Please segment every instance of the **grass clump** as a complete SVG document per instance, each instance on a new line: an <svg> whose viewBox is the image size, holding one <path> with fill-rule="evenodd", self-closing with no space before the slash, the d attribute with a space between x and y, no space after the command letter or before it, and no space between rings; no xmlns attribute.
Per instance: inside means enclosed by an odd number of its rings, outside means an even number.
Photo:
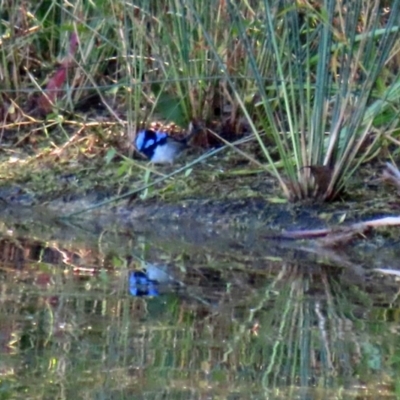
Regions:
<svg viewBox="0 0 400 400"><path fill-rule="evenodd" d="M84 2L66 3L55 0L30 3L13 0L3 7L0 16L0 30L1 140L7 146L31 144L32 135L26 133L26 128L37 131L41 127L47 141L54 133L54 126L64 126L69 119L82 134L89 134L87 120L109 119L120 123L127 143L131 143L137 128L155 120L163 124L172 123L182 130L192 121L199 121L208 128L198 141L202 146L215 144L215 134L230 142L238 139L238 135L249 134L255 138L261 151L263 168L277 179L285 196L292 201L308 198L333 200L342 194L349 180L363 163L375 157L386 140L397 144L400 86L398 72L400 0L395 0L385 9L379 0L295 2L288 0L261 1L257 2L170 0L155 2L140 0L132 4L120 1ZM238 149L246 158L257 162L255 154ZM117 150L125 152L126 145Z"/></svg>
<svg viewBox="0 0 400 400"><path fill-rule="evenodd" d="M245 45L248 72L253 75L258 89L257 97L250 110L241 99L246 98L231 79L230 84L251 124L252 130L260 145L273 173L278 179L287 198L294 200L308 198L334 199L343 192L347 182L363 162L375 154L382 143L382 136L389 130L398 129L399 95L399 80L398 69L393 61L398 57L399 45L399 1L393 1L389 9L384 9L379 1L358 1L347 3L335 0L328 0L314 4L286 1L272 2L262 1L262 16L258 22L258 28L249 29L248 21L233 2L229 2L229 9L240 38ZM273 159L271 150L260 135L260 131L267 132L278 151L278 160Z"/></svg>

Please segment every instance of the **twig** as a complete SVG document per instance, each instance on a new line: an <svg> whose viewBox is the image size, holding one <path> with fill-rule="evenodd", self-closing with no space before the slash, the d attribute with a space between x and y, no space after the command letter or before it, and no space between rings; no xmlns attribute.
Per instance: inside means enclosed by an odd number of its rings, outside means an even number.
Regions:
<svg viewBox="0 0 400 400"><path fill-rule="evenodd" d="M388 226L400 226L400 217L393 216L395 217L386 217L357 223L344 227L336 227L332 229L303 230L301 231L286 231L281 233L277 238L292 239L321 239L320 243L328 247L333 247L351 241L355 236L364 234L365 233L372 228Z"/></svg>

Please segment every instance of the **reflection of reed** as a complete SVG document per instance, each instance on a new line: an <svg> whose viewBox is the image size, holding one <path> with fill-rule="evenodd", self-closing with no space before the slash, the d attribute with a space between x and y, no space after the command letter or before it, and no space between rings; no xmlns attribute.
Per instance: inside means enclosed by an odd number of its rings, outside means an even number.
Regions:
<svg viewBox="0 0 400 400"><path fill-rule="evenodd" d="M345 315L353 306L343 297L343 293L333 293L338 289L337 280L332 271L316 266L304 273L304 267L286 264L280 273L265 292L264 298L261 297L258 305L252 309L252 319L256 319L259 325L258 342L253 352L255 364L263 371L263 386L270 389L282 387L282 385L308 387L319 382L327 385L336 376L351 377L355 361L359 360L360 356L352 322ZM351 378L345 383L352 384Z"/></svg>
<svg viewBox="0 0 400 400"><path fill-rule="evenodd" d="M97 252L88 246L87 261L100 260L96 276L77 277L56 265L34 262L21 271L2 269L0 316L4 322L0 331L0 344L8 349L23 362L26 354L60 380L60 373L65 381L76 382L84 376L103 389L132 391L136 394L163 392L166 398L227 397L233 392L247 399L250 392L311 390L311 384L333 388L353 386L360 369L368 372L371 365L393 353L393 346L381 350L380 343L382 332L365 324L362 318L372 310L379 313L383 309L376 306L373 293L379 293L380 306L393 300L398 285L386 281L384 286L376 280L368 280L365 269L341 252L319 247L311 242L281 242L277 248L252 239L252 247L239 243L235 246L189 252L178 246L135 242L136 236L130 244L130 251L147 257L144 264L137 259L127 257L124 252L108 251L106 245L112 241L103 240ZM161 271L180 284L167 287L157 297L139 298L130 295L128 289L128 274L137 268L149 269L148 259L161 264L167 269ZM4 242L5 254L17 254L17 247ZM34 246L26 245L31 258L42 251L33 252ZM158 270L153 270L150 278L162 280ZM74 254L85 254L82 248ZM52 249L60 246L51 242ZM85 257L79 265L84 268ZM291 392L286 398L296 396Z"/></svg>
<svg viewBox="0 0 400 400"><path fill-rule="evenodd" d="M381 332L369 331L360 318L372 307L371 296L364 295L367 288L360 275L350 273L350 268L325 267L321 263L258 260L253 269L250 258L217 260L208 255L205 265L174 269L182 284L177 292L170 291L153 298L130 297L127 291L127 270L122 268L116 275L79 278L54 268L51 281L44 285L27 280L27 274L22 274L19 283L13 273L2 285L1 317L9 322L2 331L10 344L13 336L12 352L19 358L27 354L45 366L48 376L52 374L69 382L89 377L94 386L111 391L126 390L131 394L162 392L166 398L194 398L238 394L247 399L249 391L256 393L291 391L285 398L294 397L297 390L309 390L314 385L336 388L353 386L360 367L367 369L378 348Z"/></svg>
<svg viewBox="0 0 400 400"><path fill-rule="evenodd" d="M152 299L138 299L132 303L143 307L131 309L130 316L126 321L135 335L128 338L122 352L128 363L135 366L131 371L140 382L145 391L152 391L155 381L166 390L167 398L174 398L174 388L185 386L193 394L204 394L205 387L214 394L229 386L229 393L236 392L244 394L250 383L253 391L273 391L305 389L317 385L334 389L354 387L359 363L363 361L362 340L372 342L376 340L372 333L360 331L355 315L362 315L370 304L368 297L354 291L355 287L342 276L343 270L315 265L302 266L286 263L278 271L271 268L258 272L258 280L264 283L255 288L245 282L239 296L235 284L227 284L220 292L219 300L207 306L178 295ZM121 325L114 333L117 340ZM257 278L257 274L253 270L251 279Z"/></svg>

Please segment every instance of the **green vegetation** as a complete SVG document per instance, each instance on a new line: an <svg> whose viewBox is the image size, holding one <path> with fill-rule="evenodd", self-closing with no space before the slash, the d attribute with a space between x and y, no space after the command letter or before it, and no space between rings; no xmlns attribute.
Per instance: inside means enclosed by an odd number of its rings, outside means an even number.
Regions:
<svg viewBox="0 0 400 400"><path fill-rule="evenodd" d="M377 171L375 161L399 156L400 43L399 38L400 0L382 1L232 0L147 0L37 1L8 0L0 3L0 208L2 214L0 253L1 398L6 398L80 398L230 398L291 398L298 397L333 398L380 397L399 393L398 283L389 276L379 277L374 267L388 266L393 274L398 256L398 234L390 230L373 239L380 245L361 240L342 247L347 238L339 229L331 230L343 241L317 242L270 240L273 232L288 228L330 226L387 213L396 205L377 189L369 203L353 189L351 178L357 173L368 177ZM188 154L184 165L154 167L132 158L128 151L138 127L154 125L179 136L192 121L205 128L195 139L200 156ZM75 199L82 210L121 195L132 200L158 198L144 205L143 219L129 220L131 210L115 213L126 223L115 227L115 220L106 213L75 222L53 221L53 211L72 214ZM129 289L130 273L151 263L165 265L178 282L153 298L135 297ZM276 194L277 185L286 200L334 200L347 190L353 199L337 212L335 204L287 206ZM42 203L56 199L39 216L29 208L19 208L15 214L2 206L12 197ZM399 186L399 171L393 166L386 171L385 180Z"/></svg>
<svg viewBox="0 0 400 400"><path fill-rule="evenodd" d="M208 238L202 246L187 241L181 231L170 230L167 242L163 236L151 241L141 233L131 235L106 229L99 236L97 231L71 229L65 226L19 221L14 227L7 218L0 228L1 246L5 251L0 263L2 296L0 302L2 376L0 387L2 398L25 399L59 398L182 399L200 397L258 399L268 394L269 398L280 399L301 398L306 393L312 398L393 398L399 391L397 382L400 352L398 333L398 283L367 270L363 272L343 254L334 261L321 249L315 254L315 247L278 247L270 242L260 248L255 240L246 248L232 246L232 240L221 235ZM143 257L150 263L168 265L168 271L184 285L178 290L160 285L163 295L152 297L135 297L128 292L129 272L144 265L136 259ZM371 249L363 256L363 268L372 266L375 251ZM397 248L386 249L395 264Z"/></svg>
<svg viewBox="0 0 400 400"><path fill-rule="evenodd" d="M393 0L386 8L378 0L294 2L290 0L258 1L179 0L122 2L110 0L67 3L56 0L26 2L11 0L0 11L0 83L1 87L0 130L2 145L9 152L22 147L30 154L48 155L50 146L61 148L69 162L73 155L83 170L72 169L72 173L80 175L90 168L81 157L93 159L88 153L103 154L108 162L118 161L117 171L103 173L120 184L134 176L141 175L136 187L149 183L149 169L141 174L142 165L125 158L115 158L116 154L126 153L127 143L132 143L137 127L156 123L177 134L192 121L199 121L206 127L198 138L198 145L207 148L218 143L227 145L250 163L244 173L264 172L276 178L286 198L294 201L306 198L333 200L343 193L349 180L362 164L382 154L398 154L400 87L398 63L400 46L399 36L400 0ZM234 144L244 135L256 142L256 146ZM59 151L48 163L56 164Z"/></svg>

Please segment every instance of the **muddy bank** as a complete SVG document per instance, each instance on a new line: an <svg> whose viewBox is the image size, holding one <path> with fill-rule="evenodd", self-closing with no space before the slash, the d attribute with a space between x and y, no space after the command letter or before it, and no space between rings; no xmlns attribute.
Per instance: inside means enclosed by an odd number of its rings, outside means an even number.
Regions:
<svg viewBox="0 0 400 400"><path fill-rule="evenodd" d="M262 269L273 260L294 264L334 266L356 274L359 280L369 268L384 268L393 265L400 255L398 236L399 228L379 229L364 237L359 235L353 241L332 249L321 247L316 241L283 240L279 234L284 230L315 229L345 225L359 221L391 215L373 199L368 201L339 203L295 203L273 203L262 197L218 200L212 199L186 199L173 203L157 200L136 200L130 203L126 200L89 210L76 215L72 214L104 201L109 195L104 192L94 192L88 196L64 197L37 205L22 206L22 201L4 202L0 210L1 231L7 235L11 232L13 238L27 236L46 243L58 242L78 245L91 242L95 248L101 240L102 251L109 249L114 254L125 254L127 246L133 246L139 239L155 248L177 253L204 256L204 249L222 257L236 257L245 264L251 260L252 266ZM70 214L70 218L63 218Z"/></svg>
<svg viewBox="0 0 400 400"><path fill-rule="evenodd" d="M202 198L181 199L173 202L154 199L130 201L126 199L96 207L116 195L110 190L93 191L86 195L71 193L52 200L40 199L40 203L35 196L18 186L9 186L0 189L1 210L6 213L12 209L14 213L18 213L17 209L35 210L41 214L49 214L56 218L86 220L95 219L104 223L112 221L124 224L136 224L153 221L161 223L190 223L205 227L219 229L269 230L274 231L297 229L313 229L332 226L386 216L397 215L397 213L388 209L387 203L379 202L374 198L351 202L321 203L312 201L297 203L274 203L266 196L257 196L245 198L228 198L224 199Z"/></svg>

